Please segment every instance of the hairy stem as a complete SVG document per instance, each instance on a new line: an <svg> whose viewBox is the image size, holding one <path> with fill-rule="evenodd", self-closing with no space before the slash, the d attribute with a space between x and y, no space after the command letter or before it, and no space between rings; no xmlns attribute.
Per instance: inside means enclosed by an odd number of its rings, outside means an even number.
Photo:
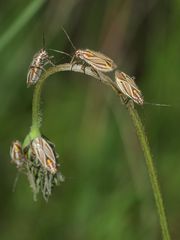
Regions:
<svg viewBox="0 0 180 240"><path fill-rule="evenodd" d="M118 88L114 82L107 76L101 73L96 74L90 67L86 67L84 72L83 68L82 70L82 65L78 64L74 64L66 63L67 64L62 64L51 67L42 75L35 87L33 96L32 109L32 125L31 129L39 129L41 124L40 109L40 101L42 88L45 81L50 75L52 75L57 72L72 71L86 74L98 79L103 83L112 87L114 91L116 91L117 94L121 94Z"/></svg>
<svg viewBox="0 0 180 240"><path fill-rule="evenodd" d="M133 121L139 140L145 157L146 163L147 168L150 180L154 195L157 209L158 211L159 218L162 231L162 235L164 240L170 240L170 236L169 234L167 221L165 211L164 209L162 196L160 191L160 187L158 183L158 180L154 164L153 163L152 155L150 149L150 148L147 137L145 134L145 132L144 127L138 114L136 110L128 106L128 110Z"/></svg>
<svg viewBox="0 0 180 240"><path fill-rule="evenodd" d="M130 100L128 105L127 103L127 108L131 117L137 133L140 143L142 149L145 157L147 169L149 176L156 204L158 214L162 232L163 240L170 240L170 237L164 207L157 176L153 162L153 159L151 153L150 148L144 128L140 118L137 112L134 108L134 104ZM82 65L78 64L74 64L66 63L67 64L62 64L51 67L42 75L34 89L33 101L32 112L32 124L31 131L37 134L40 128L40 100L43 84L48 77L53 74L57 72L68 71L72 71L86 74L95 78L99 80L100 82L109 86L114 90L121 99L122 95L115 82L111 80L111 78L101 72L95 73L91 67L87 67L83 71Z"/></svg>

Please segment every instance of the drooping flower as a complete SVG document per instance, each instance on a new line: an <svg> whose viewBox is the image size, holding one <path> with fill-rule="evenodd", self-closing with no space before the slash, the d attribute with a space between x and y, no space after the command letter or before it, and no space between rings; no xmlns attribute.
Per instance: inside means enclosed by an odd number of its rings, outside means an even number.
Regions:
<svg viewBox="0 0 180 240"><path fill-rule="evenodd" d="M27 145L23 148L20 142L18 141L13 142L10 151L12 162L16 164L17 168L21 171L23 168L23 172L27 175L30 185L34 194L34 200L38 199L37 198L37 194L41 191L45 200L47 201L52 192L52 188L65 180L59 169L59 165L57 162L59 156L58 155L55 150L55 145L47 139L45 137L39 136L30 141Z"/></svg>

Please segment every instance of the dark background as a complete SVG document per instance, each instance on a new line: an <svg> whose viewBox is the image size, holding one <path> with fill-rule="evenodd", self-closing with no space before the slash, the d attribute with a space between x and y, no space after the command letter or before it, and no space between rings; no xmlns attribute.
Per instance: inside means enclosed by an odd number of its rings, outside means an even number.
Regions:
<svg viewBox="0 0 180 240"><path fill-rule="evenodd" d="M85 239L94 240L107 239L144 240L161 239L161 234L152 192L147 173L144 158L128 113L112 90L90 77L77 73L69 72L56 74L48 79L43 89L42 106L42 132L56 144L56 148L60 155L61 169L66 178L65 183L55 189L47 204L39 194L37 203L33 201L33 197L26 176L20 175L15 191L12 191L17 171L14 165L10 164L9 149L11 142L16 139L23 141L31 126L31 107L33 88L26 89L26 79L28 67L34 54L42 47L42 34L45 33L46 46L72 53L73 49L61 29L63 24L77 48L88 48L102 52L113 58L121 70L136 77L136 81L144 96L146 102L169 103L172 107L159 107L151 105L137 106L146 128L158 173L172 239L180 239L179 225L180 219L179 207L180 197L179 185L180 179L180 166L179 127L180 113L179 109L180 41L180 1L176 0L167 1L159 0L138 1L133 0L62 0L44 1L40 0L28 1L19 0L15 1L9 0L0 2L0 114L0 240L7 240L40 240L53 239L78 240ZM57 53L56 58L58 63L67 61Z"/></svg>

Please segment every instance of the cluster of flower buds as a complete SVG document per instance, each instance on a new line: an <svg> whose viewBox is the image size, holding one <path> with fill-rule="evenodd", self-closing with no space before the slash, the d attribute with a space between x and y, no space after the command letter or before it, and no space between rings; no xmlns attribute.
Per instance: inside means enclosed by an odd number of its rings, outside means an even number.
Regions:
<svg viewBox="0 0 180 240"><path fill-rule="evenodd" d="M59 170L59 164L57 164L58 154L56 153L54 144L44 137L39 136L32 140L29 145L24 148L23 149L21 143L17 140L13 142L10 151L12 162L16 164L16 165L19 170L23 169L27 175L34 193L35 199L37 194L40 190L43 194L43 196L47 201L51 194L52 188L60 182L64 181L64 177L62 175Z"/></svg>

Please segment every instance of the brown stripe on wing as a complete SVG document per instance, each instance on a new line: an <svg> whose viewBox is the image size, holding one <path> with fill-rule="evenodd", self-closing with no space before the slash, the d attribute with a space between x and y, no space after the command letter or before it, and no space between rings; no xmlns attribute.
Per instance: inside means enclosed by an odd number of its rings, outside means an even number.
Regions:
<svg viewBox="0 0 180 240"><path fill-rule="evenodd" d="M139 90L135 88L133 90L132 88L134 101L136 100L137 103L142 105L143 104L143 100L140 90Z"/></svg>
<svg viewBox="0 0 180 240"><path fill-rule="evenodd" d="M122 72L116 71L115 74L115 78L118 86L122 92L122 93L126 95L130 98L135 102L142 105L143 103L143 98L141 92L138 88L133 79L131 78L126 74Z"/></svg>
<svg viewBox="0 0 180 240"><path fill-rule="evenodd" d="M98 57L94 57L92 58L89 60L90 59L85 59L85 61L96 69L100 70L101 71L109 71L113 70L113 66L111 65L110 67L108 66L106 61L104 59L96 58Z"/></svg>
<svg viewBox="0 0 180 240"><path fill-rule="evenodd" d="M108 58L108 57L101 53L89 50L85 50L83 55L85 59L85 61L86 61L91 65L93 65L100 70L102 70L102 68L105 70L112 70L117 67L115 63L114 63L112 59Z"/></svg>
<svg viewBox="0 0 180 240"><path fill-rule="evenodd" d="M42 72L42 69L37 67L31 66L28 72L27 79L27 83L29 86L35 84L39 79Z"/></svg>
<svg viewBox="0 0 180 240"><path fill-rule="evenodd" d="M90 51L84 51L83 54L84 57L87 58L87 59L95 56L94 53L93 53Z"/></svg>
<svg viewBox="0 0 180 240"><path fill-rule="evenodd" d="M132 98L131 94L132 96L132 92L131 89L128 83L122 80L119 80L118 78L118 82L119 84L118 85L120 89L122 92L123 93L129 97Z"/></svg>

